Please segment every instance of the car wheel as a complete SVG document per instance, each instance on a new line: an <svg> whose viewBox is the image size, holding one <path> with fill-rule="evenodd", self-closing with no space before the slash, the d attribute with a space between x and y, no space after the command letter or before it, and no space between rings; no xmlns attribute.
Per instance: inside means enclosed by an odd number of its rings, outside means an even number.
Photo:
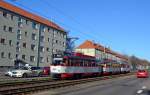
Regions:
<svg viewBox="0 0 150 95"><path fill-rule="evenodd" d="M38 77L41 77L42 76L42 72L41 71L38 75Z"/></svg>
<svg viewBox="0 0 150 95"><path fill-rule="evenodd" d="M22 77L25 78L27 78L27 74L25 72Z"/></svg>

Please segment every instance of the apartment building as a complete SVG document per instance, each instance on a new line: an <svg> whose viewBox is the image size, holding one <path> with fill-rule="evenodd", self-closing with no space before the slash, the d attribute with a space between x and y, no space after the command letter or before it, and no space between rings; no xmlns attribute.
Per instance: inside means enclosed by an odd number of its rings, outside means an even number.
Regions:
<svg viewBox="0 0 150 95"><path fill-rule="evenodd" d="M52 63L52 54L58 51L65 51L66 47L66 40L67 34L64 29L59 26L56 24L46 19L32 13L26 11L20 8L10 4L2 0L0 0L0 67L19 65L24 65L24 63L27 63L34 66L50 66L48 65ZM21 60L23 62L19 63L18 64L17 60Z"/></svg>
<svg viewBox="0 0 150 95"><path fill-rule="evenodd" d="M82 44L77 47L75 51L78 52L88 55L93 56L95 56L97 60L102 61L106 59L108 60L117 61L119 63L124 63L128 61L128 59L122 55L114 51L113 51L110 49L101 45L96 43L89 40L86 40L86 41L82 43Z"/></svg>

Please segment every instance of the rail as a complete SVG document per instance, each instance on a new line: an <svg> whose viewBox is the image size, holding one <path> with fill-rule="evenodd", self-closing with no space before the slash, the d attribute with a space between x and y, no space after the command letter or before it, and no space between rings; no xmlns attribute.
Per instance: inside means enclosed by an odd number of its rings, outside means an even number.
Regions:
<svg viewBox="0 0 150 95"><path fill-rule="evenodd" d="M38 82L38 81L33 84L32 83L30 84L19 85L15 84L14 85L13 87L6 87L6 89L4 85L3 88L0 89L0 95L16 95L25 94L29 94L39 91L41 91L49 89L53 89L63 87L74 85L85 83L90 82L102 80L115 78L118 77L133 75L133 73L127 73L129 74L124 74L116 75L108 76L100 77L90 78L75 80L67 80L51 82Z"/></svg>

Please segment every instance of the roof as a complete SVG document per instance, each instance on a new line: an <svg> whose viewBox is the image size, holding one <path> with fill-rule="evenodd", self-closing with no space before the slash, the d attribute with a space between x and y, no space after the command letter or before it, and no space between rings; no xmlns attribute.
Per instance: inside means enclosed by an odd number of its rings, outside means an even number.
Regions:
<svg viewBox="0 0 150 95"><path fill-rule="evenodd" d="M62 31L63 31L65 30L56 24L46 19L31 13L24 10L20 8L6 2L2 0L0 0L0 7L2 7L2 8L10 11L25 17L32 20L37 21L39 23L41 23L56 29Z"/></svg>
<svg viewBox="0 0 150 95"><path fill-rule="evenodd" d="M117 57L127 60L128 59L124 56L110 49L99 44L93 42L89 40L86 40L85 42L77 47L77 49L97 49L101 51L105 51L105 52L116 56Z"/></svg>
<svg viewBox="0 0 150 95"><path fill-rule="evenodd" d="M86 40L84 43L77 47L77 49L87 49L90 48L88 49L92 48L97 49L103 51L104 51L104 47L89 40Z"/></svg>

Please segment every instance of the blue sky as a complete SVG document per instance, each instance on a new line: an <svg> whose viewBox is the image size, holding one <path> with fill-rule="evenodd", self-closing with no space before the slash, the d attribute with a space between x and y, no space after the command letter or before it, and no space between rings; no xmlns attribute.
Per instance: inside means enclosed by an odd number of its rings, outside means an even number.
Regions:
<svg viewBox="0 0 150 95"><path fill-rule="evenodd" d="M70 36L80 37L78 41L76 41L76 45L80 44L87 39L92 40L103 45L108 46L112 49L121 53L138 56L138 57L146 59L150 61L150 46L149 42L150 32L150 0L4 0L21 7L29 11L42 16L51 20L55 22L61 26L65 29L70 32Z"/></svg>

